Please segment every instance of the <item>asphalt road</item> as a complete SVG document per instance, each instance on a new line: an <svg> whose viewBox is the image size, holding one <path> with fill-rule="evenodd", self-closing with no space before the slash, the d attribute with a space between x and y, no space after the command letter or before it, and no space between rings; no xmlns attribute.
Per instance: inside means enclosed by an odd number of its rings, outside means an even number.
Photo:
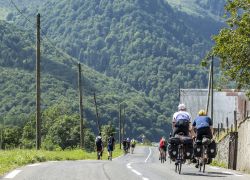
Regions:
<svg viewBox="0 0 250 180"><path fill-rule="evenodd" d="M57 161L34 164L19 168L4 176L2 179L25 180L169 180L205 180L209 179L242 180L249 180L250 176L239 172L208 166L206 172L206 173L199 172L194 166L194 164L187 165L183 165L183 169L181 175L177 174L174 170L174 164L169 162L169 160L163 164L160 163L158 159L158 152L157 148L151 147L136 147L134 154L130 154L117 158L112 161L101 160L99 161L95 160L75 161Z"/></svg>

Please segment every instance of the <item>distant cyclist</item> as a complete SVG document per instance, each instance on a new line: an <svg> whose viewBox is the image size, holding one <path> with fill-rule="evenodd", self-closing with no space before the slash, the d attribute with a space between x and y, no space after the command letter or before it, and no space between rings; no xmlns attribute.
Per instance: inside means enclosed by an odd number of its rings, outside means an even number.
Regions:
<svg viewBox="0 0 250 180"><path fill-rule="evenodd" d="M174 113L172 122L173 134L174 136L179 133L183 133L186 136L191 136L190 132L191 130L191 115L186 111L186 107L185 104L179 104L178 107L178 112L176 112Z"/></svg>
<svg viewBox="0 0 250 180"><path fill-rule="evenodd" d="M124 153L127 153L128 149L127 151L127 139L125 137L122 142Z"/></svg>
<svg viewBox="0 0 250 180"><path fill-rule="evenodd" d="M112 133L108 139L107 147L108 153L108 160L112 160L112 153L115 147L115 139Z"/></svg>
<svg viewBox="0 0 250 180"><path fill-rule="evenodd" d="M101 133L98 133L100 134L96 137L95 141L97 153L97 158L98 160L102 158L103 148L103 143L101 135Z"/></svg>
<svg viewBox="0 0 250 180"><path fill-rule="evenodd" d="M131 153L132 154L133 154L135 146L136 146L136 142L134 138L133 138L130 143L131 145L130 149Z"/></svg>
<svg viewBox="0 0 250 180"><path fill-rule="evenodd" d="M164 137L163 136L160 140L159 145L159 150L160 154L159 159L160 160L162 152L163 154L164 152L165 161L166 159L166 155L167 145L166 141Z"/></svg>

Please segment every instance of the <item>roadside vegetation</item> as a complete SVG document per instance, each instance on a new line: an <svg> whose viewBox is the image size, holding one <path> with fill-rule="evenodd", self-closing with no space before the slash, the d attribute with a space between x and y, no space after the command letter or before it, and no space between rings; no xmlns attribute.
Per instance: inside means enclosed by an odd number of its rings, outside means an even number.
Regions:
<svg viewBox="0 0 250 180"><path fill-rule="evenodd" d="M93 160L96 159L96 152L88 152L84 150L77 149L71 150L63 150L65 151L60 150L52 151L42 150L36 151L38 150L28 150L15 149L11 150L6 150L0 151L0 176L1 176L14 169L25 165L30 164L48 161L53 161L74 160L85 160L89 159ZM119 145L117 145L114 152L113 153L113 158L123 155L123 151L119 149ZM103 160L107 160L108 158L107 154L107 150L105 149L103 153Z"/></svg>

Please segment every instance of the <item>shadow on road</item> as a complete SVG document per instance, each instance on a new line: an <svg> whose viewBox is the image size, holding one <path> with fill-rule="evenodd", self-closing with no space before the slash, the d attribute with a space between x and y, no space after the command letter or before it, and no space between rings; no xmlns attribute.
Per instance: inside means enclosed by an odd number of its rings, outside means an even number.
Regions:
<svg viewBox="0 0 250 180"><path fill-rule="evenodd" d="M197 176L213 177L225 177L229 175L233 175L229 173L218 172L214 172L200 173L199 172L195 173L184 173L186 172L182 173L182 175Z"/></svg>

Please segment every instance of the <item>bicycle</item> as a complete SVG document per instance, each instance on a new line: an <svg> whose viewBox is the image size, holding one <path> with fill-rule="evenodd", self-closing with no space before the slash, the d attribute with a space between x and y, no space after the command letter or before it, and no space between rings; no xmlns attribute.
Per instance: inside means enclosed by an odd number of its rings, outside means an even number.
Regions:
<svg viewBox="0 0 250 180"><path fill-rule="evenodd" d="M164 163L166 160L166 150L165 152L163 148L160 148L160 159L161 163Z"/></svg>
<svg viewBox="0 0 250 180"><path fill-rule="evenodd" d="M100 151L97 151L97 160L100 160L102 156L102 150L98 150Z"/></svg>
<svg viewBox="0 0 250 180"><path fill-rule="evenodd" d="M178 172L180 175L181 171L182 165L184 162L184 149L183 144L179 144L178 147L177 157L175 163L176 168L175 166L175 172Z"/></svg>
<svg viewBox="0 0 250 180"><path fill-rule="evenodd" d="M108 160L112 161L112 151L109 151Z"/></svg>
<svg viewBox="0 0 250 180"><path fill-rule="evenodd" d="M202 141L202 152L201 156L198 161L199 166L199 170L201 173L201 170L204 174L205 170L205 167L208 162L209 157L208 156L208 146L210 145L211 141L211 139L206 136L203 136Z"/></svg>

